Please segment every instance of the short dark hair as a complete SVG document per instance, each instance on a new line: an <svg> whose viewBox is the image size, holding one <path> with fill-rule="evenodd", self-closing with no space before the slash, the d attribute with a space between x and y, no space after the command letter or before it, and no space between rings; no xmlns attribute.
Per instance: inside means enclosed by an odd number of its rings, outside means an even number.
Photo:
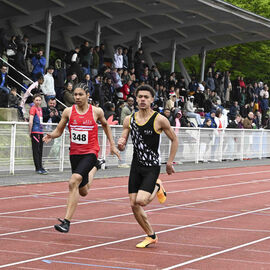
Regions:
<svg viewBox="0 0 270 270"><path fill-rule="evenodd" d="M40 97L42 100L42 96L39 94L35 94L33 97L33 101L38 97Z"/></svg>
<svg viewBox="0 0 270 270"><path fill-rule="evenodd" d="M153 98L155 95L155 91L150 85L147 84L143 85L142 85L137 88L135 92L135 94L136 98L140 90L141 91L146 91L150 92L150 93L152 96Z"/></svg>
<svg viewBox="0 0 270 270"><path fill-rule="evenodd" d="M82 89L87 93L85 94L89 93L89 88L87 84L83 83L79 83L75 85L74 90L77 88L80 88Z"/></svg>

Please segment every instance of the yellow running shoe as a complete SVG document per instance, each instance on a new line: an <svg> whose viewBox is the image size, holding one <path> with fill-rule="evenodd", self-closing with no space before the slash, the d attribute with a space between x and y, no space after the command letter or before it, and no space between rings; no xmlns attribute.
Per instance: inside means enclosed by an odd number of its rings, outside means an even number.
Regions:
<svg viewBox="0 0 270 270"><path fill-rule="evenodd" d="M166 200L166 192L164 188L161 180L159 179L157 179L156 183L160 185L160 188L158 192L157 193L157 197L159 201L161 204L165 202Z"/></svg>
<svg viewBox="0 0 270 270"><path fill-rule="evenodd" d="M158 239L157 235L155 239L151 239L153 238L147 236L144 240L136 245L136 248L145 248L151 244L156 244L158 241Z"/></svg>

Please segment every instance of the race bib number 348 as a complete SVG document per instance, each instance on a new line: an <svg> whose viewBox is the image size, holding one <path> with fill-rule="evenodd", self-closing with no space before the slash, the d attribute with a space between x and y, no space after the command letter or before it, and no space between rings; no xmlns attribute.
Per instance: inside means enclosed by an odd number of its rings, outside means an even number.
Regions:
<svg viewBox="0 0 270 270"><path fill-rule="evenodd" d="M80 144L88 144L88 131L77 131L73 130L71 134L71 140L73 143Z"/></svg>

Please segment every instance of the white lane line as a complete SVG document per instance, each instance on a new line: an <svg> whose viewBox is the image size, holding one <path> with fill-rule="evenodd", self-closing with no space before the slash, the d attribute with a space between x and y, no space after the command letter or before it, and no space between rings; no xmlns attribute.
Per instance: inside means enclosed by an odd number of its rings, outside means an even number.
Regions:
<svg viewBox="0 0 270 270"><path fill-rule="evenodd" d="M222 254L235 250L248 246L261 242L268 240L270 240L270 236L266 237L249 242L236 246L223 250L213 253L197 258L175 265L165 268L162 269L164 270L169 270L174 269L190 264L216 256Z"/></svg>
<svg viewBox="0 0 270 270"><path fill-rule="evenodd" d="M250 263L257 264L264 264L269 265L270 263L270 262L261 262L246 260L232 259L220 258L216 258L216 260L221 260L233 262L249 263L250 265Z"/></svg>
<svg viewBox="0 0 270 270"><path fill-rule="evenodd" d="M6 264L5 265L1 265L0 268L8 267L21 264L37 261L45 259L68 254L96 248L110 245L115 244L117 244L140 238L146 236L144 235L138 235L136 236L130 237L117 240L94 245L76 249L71 250L52 254L20 261L15 262ZM180 226L173 228L165 230L158 231L155 233L160 234L170 232L187 228L195 227L196 226L224 220L238 217L263 211L268 210L270 209L270 207L259 209L258 209L234 215L227 216L210 220L195 223L187 225ZM270 236L251 242L235 247L229 249L231 250L239 248L243 246L247 246L255 243L270 239ZM207 256L214 256L228 251L222 251L210 254ZM204 257L202 257L199 258L193 260L202 260L200 259ZM170 269L178 268L173 266L175 268L167 268ZM192 260L191 260L187 262L189 262L194 261ZM187 263L185 264L189 264L191 263ZM216 255L211 255L214 254Z"/></svg>
<svg viewBox="0 0 270 270"><path fill-rule="evenodd" d="M43 193L36 193L28 195L22 195L16 196L4 197L0 198L0 200L12 199L23 198L32 197L41 196L52 195L59 194L68 193L68 190L64 191L55 192ZM127 187L127 185L117 185L119 186L114 186L98 188L91 188L91 191L98 190L103 190L119 188Z"/></svg>
<svg viewBox="0 0 270 270"><path fill-rule="evenodd" d="M198 205L201 204L205 203L222 201L227 200L245 197L262 194L269 193L270 193L270 190L266 191L262 191L262 192L251 193L233 196L220 198L202 201L189 203L176 205L158 208L153 209L145 210L145 212L152 212L170 209L177 208L184 206ZM121 217L133 215L133 213L125 213L127 214L122 214L93 219L85 220L74 222L72 222L72 225L85 223L98 221L103 220L111 219ZM47 227L42 227L25 230L18 231L5 233L0 234L0 237L4 236L17 234L22 233L37 231L47 229L53 228L53 226L45 226ZM270 209L270 208L264 208L266 209Z"/></svg>
<svg viewBox="0 0 270 270"><path fill-rule="evenodd" d="M37 255L40 253L27 252L23 252L12 250L0 250L0 252L6 253L10 253L15 254L13 253L18 254L24 254L33 255Z"/></svg>
<svg viewBox="0 0 270 270"><path fill-rule="evenodd" d="M219 178L236 176L249 175L265 173L269 173L270 171L270 170L266 170L266 171L247 172L232 174L216 175L212 176L208 176L188 178L164 181L166 184L169 183L181 182L190 181L205 180L210 179L214 179ZM38 193L27 195L14 196L4 197L0 198L0 200L12 199L21 198L33 197L37 196L48 195L60 194L65 193L69 193L66 191L59 191L59 192L39 193ZM91 188L91 191L98 190L114 189L117 188L127 187L127 185L121 185L117 186L113 186L100 188Z"/></svg>
<svg viewBox="0 0 270 270"><path fill-rule="evenodd" d="M82 262L84 260L89 261L93 261L104 262L111 263L126 264L142 266L147 266L155 267L158 265L148 264L144 264L132 262L132 263L127 262L123 261L106 260L96 259L90 259L92 258L79 257L67 256L64 258L73 259L80 260Z"/></svg>
<svg viewBox="0 0 270 270"><path fill-rule="evenodd" d="M246 182L241 182L229 184L218 185L214 186L210 186L199 188L195 188L182 190L166 192L169 194L170 194L193 191L202 190L212 189L219 188L234 186L248 184L252 184L257 183L266 182L270 181L270 178L266 178L268 179L254 180ZM37 208L21 210L12 211L8 212L4 212L0 213L0 216L9 214L13 214L29 212L36 211L52 209L66 207L66 204L64 205L51 206L49 207ZM129 197L119 197L121 198L108 199L92 201L90 201L78 203L78 205L84 205L96 203L100 203L107 202L116 201L120 200L129 199Z"/></svg>
<svg viewBox="0 0 270 270"><path fill-rule="evenodd" d="M21 210L6 212L4 212L0 213L0 216L9 214L22 213L36 211L52 209L66 207L66 203L65 205L52 206L48 207L37 208ZM109 199L99 200L91 201L78 203L78 205L85 205L89 204L100 203L114 201L126 199L130 198L128 197L120 197L118 198Z"/></svg>

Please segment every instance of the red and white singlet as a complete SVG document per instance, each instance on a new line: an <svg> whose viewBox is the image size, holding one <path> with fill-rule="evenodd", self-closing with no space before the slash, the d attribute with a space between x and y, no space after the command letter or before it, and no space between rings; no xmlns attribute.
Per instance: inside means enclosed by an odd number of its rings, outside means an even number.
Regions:
<svg viewBox="0 0 270 270"><path fill-rule="evenodd" d="M98 141L98 126L94 119L93 114L93 109L91 104L88 109L84 114L77 113L76 105L73 105L68 125L69 130L70 134L70 155L81 155L93 153L98 157L98 153L100 149Z"/></svg>

